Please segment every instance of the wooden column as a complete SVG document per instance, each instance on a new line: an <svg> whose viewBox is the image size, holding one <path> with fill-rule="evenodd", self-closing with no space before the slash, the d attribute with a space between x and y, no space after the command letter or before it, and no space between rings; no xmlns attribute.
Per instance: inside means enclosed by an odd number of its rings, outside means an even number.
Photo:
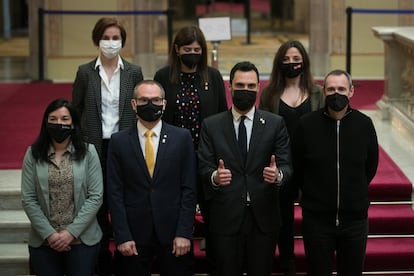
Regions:
<svg viewBox="0 0 414 276"><path fill-rule="evenodd" d="M321 77L325 75L329 67L330 47L330 28L331 24L330 11L330 1L320 0L310 0L310 4L309 8L310 14L309 19L310 17L309 42L309 53L311 61L312 73L317 77Z"/></svg>

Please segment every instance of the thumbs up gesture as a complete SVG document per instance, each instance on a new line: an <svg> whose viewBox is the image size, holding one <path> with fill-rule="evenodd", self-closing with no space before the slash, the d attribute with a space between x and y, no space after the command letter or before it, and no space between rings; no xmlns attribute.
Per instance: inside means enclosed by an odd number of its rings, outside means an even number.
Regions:
<svg viewBox="0 0 414 276"><path fill-rule="evenodd" d="M230 184L231 183L232 175L230 170L225 168L224 163L225 162L221 159L220 158L217 170L215 176L214 175L213 180L217 185L221 186L225 186Z"/></svg>
<svg viewBox="0 0 414 276"><path fill-rule="evenodd" d="M272 155L271 157L269 166L264 168L263 172L263 176L264 180L265 181L272 184L275 183L278 175L279 171L276 165L276 159L275 155Z"/></svg>

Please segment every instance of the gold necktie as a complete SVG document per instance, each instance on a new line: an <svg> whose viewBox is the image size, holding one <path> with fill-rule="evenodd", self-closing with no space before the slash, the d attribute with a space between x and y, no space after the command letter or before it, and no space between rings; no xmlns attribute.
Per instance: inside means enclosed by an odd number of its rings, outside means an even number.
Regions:
<svg viewBox="0 0 414 276"><path fill-rule="evenodd" d="M154 158L154 145L152 139L153 134L154 136L154 132L151 130L149 130L145 132L146 141L145 144L145 158L148 170L151 177L153 176L154 167L155 163Z"/></svg>

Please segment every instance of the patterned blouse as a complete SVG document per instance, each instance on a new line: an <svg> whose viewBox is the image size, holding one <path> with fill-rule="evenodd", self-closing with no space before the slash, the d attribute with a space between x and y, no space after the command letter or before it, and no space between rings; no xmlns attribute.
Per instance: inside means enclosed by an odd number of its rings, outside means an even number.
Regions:
<svg viewBox="0 0 414 276"><path fill-rule="evenodd" d="M73 185L74 185L72 165L71 144L69 144L59 164L56 163L55 156L55 152L52 146L49 152L49 163L48 167L49 179L50 212L50 222L53 228L59 231L66 228L66 226L72 223L74 214L74 198Z"/></svg>
<svg viewBox="0 0 414 276"><path fill-rule="evenodd" d="M177 108L175 112L174 121L174 125L184 128L189 129L191 133L193 142L195 149L197 149L198 144L199 140L200 126L200 107L199 92L197 86L200 80L198 72L192 73L181 73L180 91L177 93L176 106Z"/></svg>

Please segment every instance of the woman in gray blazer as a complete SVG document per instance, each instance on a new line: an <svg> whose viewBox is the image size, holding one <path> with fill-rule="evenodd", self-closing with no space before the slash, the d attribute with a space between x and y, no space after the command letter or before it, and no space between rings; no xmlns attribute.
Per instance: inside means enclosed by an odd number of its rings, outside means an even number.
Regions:
<svg viewBox="0 0 414 276"><path fill-rule="evenodd" d="M70 103L64 99L57 99L50 103L44 113L39 136L33 144L28 148L23 161L21 186L23 207L31 223L31 228L28 241L30 258L33 273L39 276L45 275L90 276L94 274L94 268L99 251L102 232L97 222L96 215L102 203L103 194L102 173L99 158L94 146L84 143L80 131L79 119Z"/></svg>

